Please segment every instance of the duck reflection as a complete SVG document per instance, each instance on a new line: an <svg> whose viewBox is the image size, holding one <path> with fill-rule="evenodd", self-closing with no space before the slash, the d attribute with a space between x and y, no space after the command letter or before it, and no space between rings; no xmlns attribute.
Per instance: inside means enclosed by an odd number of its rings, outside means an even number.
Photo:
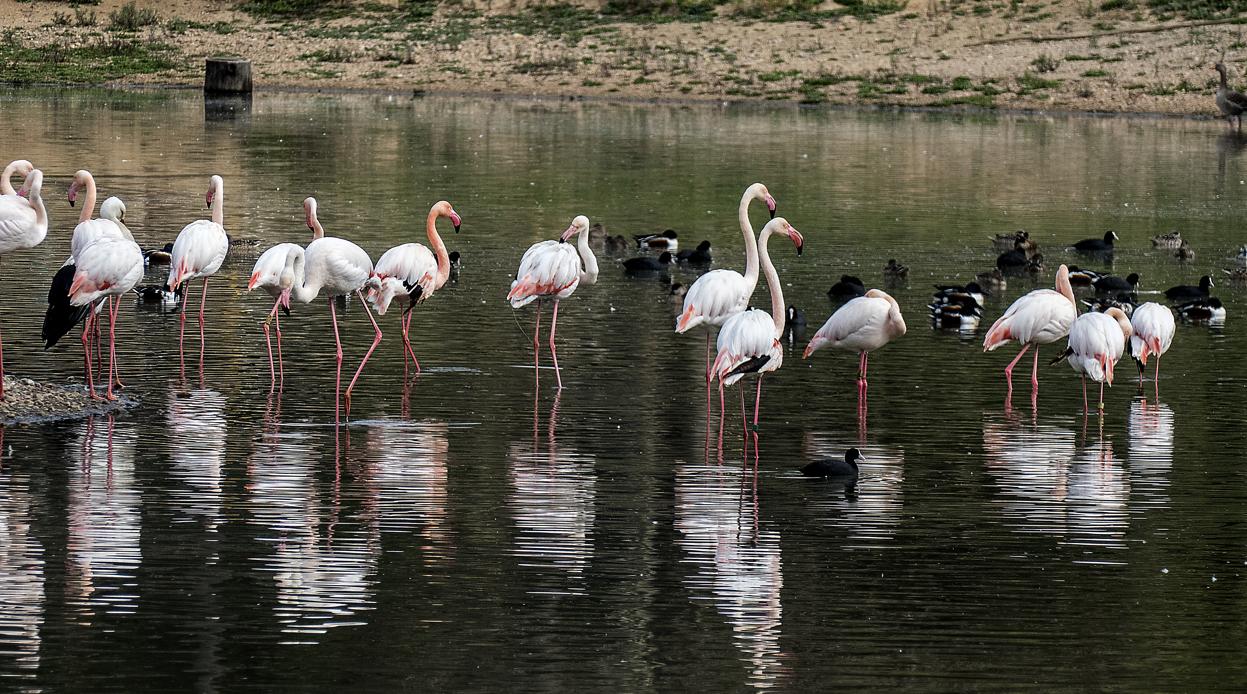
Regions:
<svg viewBox="0 0 1247 694"><path fill-rule="evenodd" d="M596 484L595 459L557 443L556 432L559 400L556 396L550 411L546 442L541 444L535 430L532 444L513 442L508 452L511 491L508 501L516 528L514 553L521 565L535 570L544 576L558 576L560 585L555 590L579 594L585 593L584 577L594 553L593 535L595 520ZM548 585L533 590L549 593Z"/></svg>
<svg viewBox="0 0 1247 694"><path fill-rule="evenodd" d="M171 443L171 475L185 484L173 492L178 512L204 522L208 530L214 532L222 519L222 467L225 457L227 430L225 415L226 398L216 390L202 389L174 390L170 395L167 416L167 421Z"/></svg>
<svg viewBox="0 0 1247 694"><path fill-rule="evenodd" d="M34 678L39 668L45 604L44 550L32 530L34 500L30 490L29 476L0 466L0 573L4 578L0 582L0 663L4 663L3 671L24 678Z"/></svg>
<svg viewBox="0 0 1247 694"><path fill-rule="evenodd" d="M817 495L810 505L817 512L816 516L826 517L829 523L846 529L849 536L857 540L852 547L869 547L888 540L894 536L900 523L903 505L904 451L870 447L860 442L861 453L864 458L859 465L859 473L856 480L814 479L809 482L816 489L843 489L843 494L826 493ZM811 461L844 458L846 449L850 447L840 435L831 433L807 432L803 438L804 460Z"/></svg>
<svg viewBox="0 0 1247 694"><path fill-rule="evenodd" d="M447 459L449 447L446 422L429 422L390 422L369 427L366 450L371 469L369 486L377 491L376 516L380 532L418 533L427 542L421 549L427 562L442 563L451 556L454 539L448 523L448 484Z"/></svg>
<svg viewBox="0 0 1247 694"><path fill-rule="evenodd" d="M783 574L779 532L759 526L758 503L753 473L749 467L699 463L680 465L676 471L675 527L680 534L678 540L688 563L697 569L684 580L696 600L710 600L732 629L734 645L744 654L750 669L749 683L754 687L767 688L781 683L789 674L781 647Z"/></svg>
<svg viewBox="0 0 1247 694"><path fill-rule="evenodd" d="M1174 413L1167 405L1160 403L1149 404L1145 397L1136 399L1132 402L1127 424L1128 438L1128 456L1131 488L1142 505L1166 506L1168 502L1166 491L1168 484L1167 477L1172 466L1174 445Z"/></svg>
<svg viewBox="0 0 1247 694"><path fill-rule="evenodd" d="M373 608L375 577L381 542L375 522L340 522L340 494L336 479L331 492L323 495L316 476L318 456L331 446L326 442L318 443L311 428L282 426L279 411L267 421L248 461L248 494L252 522L263 529L257 540L271 545L271 554L260 558L260 570L272 575L277 589L276 615L284 633L310 636L323 633L331 627L362 623L354 615Z"/></svg>
<svg viewBox="0 0 1247 694"><path fill-rule="evenodd" d="M135 482L134 463L137 435L131 423L116 423L110 417L91 417L82 423L76 443L81 456L70 468L67 487L68 497L67 562L65 586L67 600L82 623L88 623L98 607L113 614L136 611L138 604L136 578L141 562L141 497Z"/></svg>

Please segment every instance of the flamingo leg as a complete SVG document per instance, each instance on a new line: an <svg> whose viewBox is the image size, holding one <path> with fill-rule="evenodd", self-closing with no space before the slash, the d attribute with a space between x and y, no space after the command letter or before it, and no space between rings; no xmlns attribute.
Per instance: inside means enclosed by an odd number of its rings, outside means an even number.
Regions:
<svg viewBox="0 0 1247 694"><path fill-rule="evenodd" d="M1156 398L1159 403L1159 371L1161 354L1156 354L1156 364L1154 381L1155 393Z"/></svg>
<svg viewBox="0 0 1247 694"><path fill-rule="evenodd" d="M408 354L414 364L417 375L421 373L421 368L412 348L409 336L409 332L411 319L411 309L409 308L405 313L402 323L402 332L404 347L404 363L406 364Z"/></svg>
<svg viewBox="0 0 1247 694"><path fill-rule="evenodd" d="M709 414L712 402L711 397L711 356L710 333L707 329L706 336L706 372L705 370L706 384L707 414Z"/></svg>
<svg viewBox="0 0 1247 694"><path fill-rule="evenodd" d="M561 375L557 359L555 339L557 323L557 317L559 305L559 300L556 298L554 302L554 306L552 315L549 345L556 374L557 385L557 389L561 391L563 387L561 383Z"/></svg>
<svg viewBox="0 0 1247 694"><path fill-rule="evenodd" d="M1005 373L1008 386L1008 392L1012 393L1012 373L1013 369L1030 347L1030 343L1026 343L1018 354L1007 366L1005 370Z"/></svg>
<svg viewBox="0 0 1247 694"><path fill-rule="evenodd" d="M276 371L273 357L272 346L270 331L268 324L268 319L274 317L278 309L280 299L278 299L270 313L262 323L262 328L265 335L268 358L268 362L270 367L270 393L276 388Z"/></svg>
<svg viewBox="0 0 1247 694"><path fill-rule="evenodd" d="M1086 375L1085 377L1085 373L1082 377L1082 385L1084 404L1084 413L1089 412L1089 406L1087 396Z"/></svg>
<svg viewBox="0 0 1247 694"><path fill-rule="evenodd" d="M111 303L109 312L110 318L110 327L109 331L110 343L109 374L108 384L106 392L106 399L113 400L117 399L113 392L113 376L116 371L115 336L115 326L117 315L117 303Z"/></svg>
<svg viewBox="0 0 1247 694"><path fill-rule="evenodd" d="M119 374L119 370L112 368L112 376L115 380L116 387L123 390L126 386L121 380ZM119 313L120 309L120 296L114 296L113 298L114 310Z"/></svg>
<svg viewBox="0 0 1247 694"><path fill-rule="evenodd" d="M366 364L373 353L382 340L383 334L360 290L355 290L365 311L374 328L375 334L374 340L362 359L346 391L345 396L346 414L349 419L351 405L351 395L357 381L364 369Z"/></svg>
<svg viewBox="0 0 1247 694"><path fill-rule="evenodd" d="M179 348L180 355L184 355L184 341L185 325L186 311L189 306L189 292L184 298L179 312L180 314Z"/></svg>
<svg viewBox="0 0 1247 694"><path fill-rule="evenodd" d="M539 386L539 365L540 343L539 337L541 309L541 299L538 299L537 303L536 320L533 338L534 352L534 362L535 384Z"/></svg>
<svg viewBox="0 0 1247 694"><path fill-rule="evenodd" d="M1037 344L1034 350L1033 357L1032 384L1033 391L1037 391L1038 385L1038 379L1037 379L1039 359L1039 352L1040 348Z"/></svg>
<svg viewBox="0 0 1247 694"><path fill-rule="evenodd" d="M762 377L759 373L756 393L754 415L752 431L753 443L755 462L758 460L758 433L759 423L760 401L762 381Z"/></svg>
<svg viewBox="0 0 1247 694"><path fill-rule="evenodd" d="M720 462L722 458L724 420L725 405L724 396L724 389L722 381L721 379L719 383L720 407L720 415L718 439L718 450Z"/></svg>
<svg viewBox="0 0 1247 694"><path fill-rule="evenodd" d="M84 350L84 357L86 374L90 396L93 400L97 397L94 389L93 380L93 373L91 357L91 348L90 339L92 327L92 321L94 318L94 313L89 310L81 339Z"/></svg>
<svg viewBox="0 0 1247 694"><path fill-rule="evenodd" d="M280 320L279 312L275 307L274 314L275 326L277 338L278 354L279 382L279 390L284 389L284 365L282 353L282 346ZM277 299L280 303L281 298Z"/></svg>
<svg viewBox="0 0 1247 694"><path fill-rule="evenodd" d="M335 422L340 421L341 377L341 368L343 359L343 355L336 317L335 298L332 296L327 297L330 308L335 340L336 350L335 402Z"/></svg>
<svg viewBox="0 0 1247 694"><path fill-rule="evenodd" d="M93 314L97 316L93 324L93 341L95 352L95 358L96 378L100 378L100 371L103 366L101 338L101 328L99 324L98 315L94 310L99 307L93 304L91 308Z"/></svg>
<svg viewBox="0 0 1247 694"><path fill-rule="evenodd" d="M204 336L206 299L208 282L208 278L204 277L203 283L200 307L198 317L198 321L200 332L201 348L200 357L201 379L202 381L202 370L206 345Z"/></svg>
<svg viewBox="0 0 1247 694"><path fill-rule="evenodd" d="M1099 398L1098 409L1102 414L1104 410L1103 393L1104 395L1104 381L1100 381L1100 393Z"/></svg>
<svg viewBox="0 0 1247 694"><path fill-rule="evenodd" d="M744 388L740 388L740 398L742 421L742 429L744 445L743 450L743 456L747 457L748 452L749 434L749 426L746 411Z"/></svg>

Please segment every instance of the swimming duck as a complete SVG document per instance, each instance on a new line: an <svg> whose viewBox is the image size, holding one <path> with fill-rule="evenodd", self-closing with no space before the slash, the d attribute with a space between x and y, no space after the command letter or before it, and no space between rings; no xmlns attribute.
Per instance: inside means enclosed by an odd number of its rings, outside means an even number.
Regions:
<svg viewBox="0 0 1247 694"><path fill-rule="evenodd" d="M1093 283L1097 292L1105 293L1120 292L1126 292L1133 293L1137 292L1140 277L1138 273L1130 273L1125 279L1112 275L1103 275L1098 277Z"/></svg>
<svg viewBox="0 0 1247 694"><path fill-rule="evenodd" d="M646 234L636 235L633 237L636 242L638 248L665 249L665 250L674 251L678 249L678 236L677 232L671 229L667 229L659 234Z"/></svg>
<svg viewBox="0 0 1247 694"><path fill-rule="evenodd" d="M1227 269L1223 269L1223 271L1227 276L1229 281L1236 284L1247 283L1247 267L1239 267L1241 268Z"/></svg>
<svg viewBox="0 0 1247 694"><path fill-rule="evenodd" d="M1104 233L1103 239L1086 239L1076 242L1073 246L1074 250L1092 253L1108 253L1114 251L1114 242L1119 237L1111 230Z"/></svg>
<svg viewBox="0 0 1247 694"><path fill-rule="evenodd" d="M1029 238L1029 233L1024 230L1018 230L1011 233L996 234L992 239L994 248L1001 251L1005 251L1019 249L1030 254L1038 250L1037 244Z"/></svg>
<svg viewBox="0 0 1247 694"><path fill-rule="evenodd" d="M934 327L939 328L966 331L974 330L980 324L982 313L982 308L970 294L961 294L957 300L950 300L943 303L933 303L928 305L932 321Z"/></svg>
<svg viewBox="0 0 1247 694"><path fill-rule="evenodd" d="M668 272L668 267L672 262L671 252L665 251L656 258L643 256L626 259L623 263L625 274L632 277L653 276Z"/></svg>
<svg viewBox="0 0 1247 694"><path fill-rule="evenodd" d="M830 298L837 300L845 300L865 295L866 291L864 284L859 278L847 275L842 275L839 281L830 288L827 293Z"/></svg>
<svg viewBox="0 0 1247 694"><path fill-rule="evenodd" d="M1208 297L1210 293L1210 289L1214 286L1211 276L1206 275L1200 278L1199 286L1185 285L1180 285L1169 288L1164 293L1167 299L1173 302L1191 301Z"/></svg>
<svg viewBox="0 0 1247 694"><path fill-rule="evenodd" d="M1100 273L1090 270L1082 269L1077 266L1072 265L1068 267L1070 283L1074 286L1091 286L1101 277Z"/></svg>
<svg viewBox="0 0 1247 694"><path fill-rule="evenodd" d="M939 305L961 302L964 297L970 297L978 306L983 303L986 291L976 282L970 282L963 286L955 285L935 285L937 292L933 295L932 304Z"/></svg>
<svg viewBox="0 0 1247 694"><path fill-rule="evenodd" d="M628 243L624 236L620 235L606 236L604 244L604 250L609 253L618 253L628 250Z"/></svg>
<svg viewBox="0 0 1247 694"><path fill-rule="evenodd" d="M162 285L146 285L136 286L132 290L137 296L137 303L141 305L154 305L162 309L172 309L181 303L185 289L185 284L179 286L178 290L170 291L167 284ZM285 313L289 316L289 309L283 306Z"/></svg>
<svg viewBox="0 0 1247 694"><path fill-rule="evenodd" d="M461 254L457 251L451 251L448 256L450 264L449 280L453 282L457 281L461 267Z"/></svg>
<svg viewBox="0 0 1247 694"><path fill-rule="evenodd" d="M707 240L702 240L694 250L686 249L678 252L677 257L678 262L693 265L707 265L712 262L711 247L711 243Z"/></svg>
<svg viewBox="0 0 1247 694"><path fill-rule="evenodd" d="M167 243L160 249L147 249L142 251L145 266L154 265L168 265L171 259L173 247L173 243Z"/></svg>
<svg viewBox="0 0 1247 694"><path fill-rule="evenodd" d="M866 462L858 449L854 447L847 450L842 460L833 459L816 461L808 464L801 469L802 474L809 477L849 477L856 478L859 473L858 462Z"/></svg>
<svg viewBox="0 0 1247 694"><path fill-rule="evenodd" d="M903 279L907 277L909 271L908 267L899 263L894 259L889 259L883 270L883 275L885 279Z"/></svg>
<svg viewBox="0 0 1247 694"><path fill-rule="evenodd" d="M1208 321L1214 323L1224 322L1226 315L1226 310L1220 299L1213 297L1206 297L1181 304L1175 307L1177 314L1186 321Z"/></svg>
<svg viewBox="0 0 1247 694"><path fill-rule="evenodd" d="M1175 230L1165 234L1153 236L1151 240L1152 246L1155 248L1176 249L1181 246L1184 242L1179 231Z"/></svg>
<svg viewBox="0 0 1247 694"><path fill-rule="evenodd" d="M1007 288L1007 283L1004 275L998 268L987 271L981 272L976 275L976 282L980 284L987 292L1001 291Z"/></svg>
<svg viewBox="0 0 1247 694"><path fill-rule="evenodd" d="M1136 306L1130 295L1126 293L1119 293L1113 297L1099 297L1081 302L1091 311L1103 313L1110 308L1118 308L1128 317L1132 315Z"/></svg>
<svg viewBox="0 0 1247 694"><path fill-rule="evenodd" d="M1174 256L1180 260L1187 261L1195 259L1195 253L1192 247L1184 240L1174 253Z"/></svg>
<svg viewBox="0 0 1247 694"><path fill-rule="evenodd" d="M670 286L669 291L669 299L673 304L682 305L685 296L687 292L687 287L681 283L677 282L673 282Z"/></svg>

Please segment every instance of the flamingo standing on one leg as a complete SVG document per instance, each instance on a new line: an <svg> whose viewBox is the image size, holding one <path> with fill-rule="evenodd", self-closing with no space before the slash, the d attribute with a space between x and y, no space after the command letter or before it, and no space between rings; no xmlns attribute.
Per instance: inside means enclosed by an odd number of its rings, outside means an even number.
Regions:
<svg viewBox="0 0 1247 694"><path fill-rule="evenodd" d="M439 201L432 206L426 220L426 233L433 250L417 243L406 243L387 250L375 264L374 274L381 284L381 289L370 292L370 298L376 308L377 315L385 315L392 300L406 305L400 319L402 330L405 376L408 355L414 363L417 375L421 369L410 344L409 331L412 310L417 303L422 303L447 282L451 273L451 259L436 228L436 220L441 217L449 218L457 234L463 221L447 201Z"/></svg>
<svg viewBox="0 0 1247 694"><path fill-rule="evenodd" d="M1155 378L1155 394L1159 399L1159 376L1160 358L1170 347L1174 338L1176 327L1172 311L1167 307L1154 302L1147 302L1137 307L1131 315L1131 325L1133 332L1130 341L1130 354L1138 361L1140 389L1142 387L1144 371L1149 356L1154 355L1156 359Z"/></svg>
<svg viewBox="0 0 1247 694"><path fill-rule="evenodd" d="M758 428L762 374L779 369L782 363L783 351L780 340L783 334L786 315L785 304L778 274L771 260L767 249L770 236L776 233L786 236L793 241L799 256L803 249L803 236L782 217L775 217L765 226L760 234L759 247L760 261L771 297L772 311L769 316L765 311L753 309L744 310L730 317L723 323L717 339L717 356L710 369L719 381L721 412L724 405L724 387L732 385L749 373L758 373L758 379L753 424L753 437L755 460L758 455ZM722 430L720 430L720 448L722 439Z"/></svg>
<svg viewBox="0 0 1247 694"><path fill-rule="evenodd" d="M304 262L293 262L295 277L290 291L294 298L303 303L310 303L323 291L326 295L331 312L335 338L337 367L335 385L335 422L340 418L342 349L336 317L335 297L356 293L375 331L374 340L362 359L345 393L346 415L350 415L352 391L370 357L382 340L382 333L370 311L362 291L365 286L376 289L376 282L372 278L373 264L368 254L352 242L337 237L326 237L317 216L317 200L309 196L303 203L309 228L313 230L315 238L305 250L296 247L288 252L297 259L301 256Z"/></svg>
<svg viewBox="0 0 1247 694"><path fill-rule="evenodd" d="M177 291L179 285L197 278L204 279L199 314L199 323L201 343L200 364L202 370L205 347L204 331L206 298L208 279L219 270L229 250L229 241L223 226L223 178L218 175L213 175L205 198L206 204L211 210L211 220L197 220L185 226L176 238L171 255L170 270L167 282L170 291ZM184 334L186 310L189 303L189 297L181 308L179 343L179 352L184 366Z"/></svg>
<svg viewBox="0 0 1247 694"><path fill-rule="evenodd" d="M1012 392L1012 369L1031 346L1035 347L1032 381L1033 390L1037 393L1038 353L1040 345L1054 342L1067 335L1078 313L1067 266L1061 264L1056 275L1056 291L1045 289L1034 290L1017 299L992 326L984 339L984 352L992 351L1012 340L1022 343L1024 347L1005 369L1009 396Z"/></svg>
<svg viewBox="0 0 1247 694"><path fill-rule="evenodd" d="M871 289L863 296L852 299L834 312L808 343L802 356L807 359L811 354L825 345L859 353L859 375L858 380L859 396L864 395L867 387L868 354L905 335L907 329L897 301L888 294L878 289Z"/></svg>
<svg viewBox="0 0 1247 694"><path fill-rule="evenodd" d="M745 242L746 258L746 268L744 276L733 270L723 269L713 270L702 275L687 291L675 329L676 333L684 333L700 325L706 325L706 364L707 406L709 410L711 372L710 355L711 326L721 326L732 316L746 309L757 284L759 269L758 245L748 213L750 203L755 199L765 201L771 219L775 217L776 203L763 183L755 183L748 187L742 196L738 208L738 221Z"/></svg>
<svg viewBox="0 0 1247 694"><path fill-rule="evenodd" d="M6 196L25 197L25 184L21 193L14 189L11 180L13 175L21 175L27 181L34 168L33 164L27 160L14 160L7 165L0 174L0 197ZM0 205L7 204L7 201L0 200Z"/></svg>
<svg viewBox="0 0 1247 694"><path fill-rule="evenodd" d="M589 246L589 220L584 214L574 218L571 225L562 233L559 241L549 240L540 242L529 247L522 257L517 275L507 296L513 308L519 308L537 300L538 306L534 336L535 368L539 368L539 355L540 299L553 296L554 304L549 343L559 391L562 387L555 345L555 338L559 301L570 296L581 283L595 284L599 273L597 262ZM578 234L579 238L575 248L565 242Z"/></svg>
<svg viewBox="0 0 1247 694"><path fill-rule="evenodd" d="M46 236L48 225L48 217L46 208L42 200L41 193L43 173L35 168L25 180L22 188L27 197L13 195L11 203L8 196L3 196L4 204L0 205L0 257L17 250L31 248L41 243ZM3 378L3 346L0 338L0 400L4 397Z"/></svg>
<svg viewBox="0 0 1247 694"><path fill-rule="evenodd" d="M1098 409L1102 412L1104 408L1103 401L1104 384L1112 385L1115 365L1125 351L1126 342L1132 338L1133 330L1130 320L1120 308L1112 307L1102 313L1091 312L1078 316L1070 329L1067 349L1050 364L1054 364L1066 358L1074 370L1082 376L1084 412L1089 412L1086 390L1086 381L1088 377L1101 384Z"/></svg>
<svg viewBox="0 0 1247 694"><path fill-rule="evenodd" d="M69 291L70 303L74 306L87 306L99 299L119 296L128 292L142 279L144 272L142 252L138 245L130 240L112 237L104 237L87 246L76 259L76 271ZM113 401L113 386L118 374L115 345L116 341L115 332L119 301L114 300L111 304L109 323L110 327L109 374L106 398ZM94 389L91 385L91 396L95 397Z"/></svg>

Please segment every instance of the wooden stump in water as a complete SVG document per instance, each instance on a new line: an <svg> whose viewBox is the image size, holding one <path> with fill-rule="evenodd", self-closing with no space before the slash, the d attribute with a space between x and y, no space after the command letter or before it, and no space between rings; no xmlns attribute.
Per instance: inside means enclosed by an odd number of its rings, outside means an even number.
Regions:
<svg viewBox="0 0 1247 694"><path fill-rule="evenodd" d="M204 90L205 94L233 94L250 93L252 89L251 64L249 60L237 57L215 57L206 59Z"/></svg>

